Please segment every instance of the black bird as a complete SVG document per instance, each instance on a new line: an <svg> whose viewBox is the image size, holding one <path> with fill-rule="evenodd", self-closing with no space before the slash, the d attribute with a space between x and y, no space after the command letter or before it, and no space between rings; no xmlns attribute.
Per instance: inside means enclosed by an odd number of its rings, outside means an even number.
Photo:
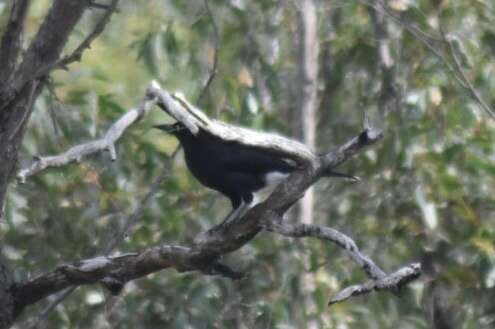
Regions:
<svg viewBox="0 0 495 329"><path fill-rule="evenodd" d="M253 193L278 183L296 169L296 164L278 155L263 149L244 145L233 141L226 141L201 129L195 137L181 122L169 125L159 125L155 127L177 137L184 149L186 164L193 175L204 185L218 191L230 199L233 209L221 225L226 223L242 215L249 207L253 200ZM335 176L353 177L343 174L335 173Z"/></svg>

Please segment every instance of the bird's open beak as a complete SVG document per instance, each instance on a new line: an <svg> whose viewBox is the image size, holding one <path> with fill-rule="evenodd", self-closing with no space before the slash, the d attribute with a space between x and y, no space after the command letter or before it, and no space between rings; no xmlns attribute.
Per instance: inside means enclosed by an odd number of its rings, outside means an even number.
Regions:
<svg viewBox="0 0 495 329"><path fill-rule="evenodd" d="M172 134L182 129L182 127L178 126L175 124L162 124L160 125L154 125L153 127L161 130L166 132L167 133Z"/></svg>

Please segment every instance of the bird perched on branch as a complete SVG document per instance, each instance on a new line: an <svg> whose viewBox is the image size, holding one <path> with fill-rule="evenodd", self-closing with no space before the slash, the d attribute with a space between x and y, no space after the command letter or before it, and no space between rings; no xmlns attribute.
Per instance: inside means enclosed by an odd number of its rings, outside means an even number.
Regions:
<svg viewBox="0 0 495 329"><path fill-rule="evenodd" d="M186 163L188 168L198 181L204 185L221 193L230 199L233 209L221 225L225 224L238 217L243 215L253 202L254 193L277 184L297 168L295 162L283 157L264 148L245 145L238 142L224 140L201 129L197 135L193 135L181 122L173 124L158 125L154 127L177 137L184 150ZM339 173L331 173L330 176L353 178L355 177Z"/></svg>

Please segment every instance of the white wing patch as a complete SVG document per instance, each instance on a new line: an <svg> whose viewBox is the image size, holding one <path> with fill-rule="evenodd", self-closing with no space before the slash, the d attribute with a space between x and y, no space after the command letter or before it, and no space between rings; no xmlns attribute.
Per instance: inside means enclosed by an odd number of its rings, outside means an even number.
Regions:
<svg viewBox="0 0 495 329"><path fill-rule="evenodd" d="M289 175L288 173L276 172L278 171L275 171L265 174L265 181L267 185L274 185L280 182L284 179L288 177Z"/></svg>
<svg viewBox="0 0 495 329"><path fill-rule="evenodd" d="M253 193L253 201L249 204L249 208L253 207L257 204L265 200L266 198L283 179L287 178L290 174L274 171L266 174L265 175L264 179L267 186L264 188Z"/></svg>

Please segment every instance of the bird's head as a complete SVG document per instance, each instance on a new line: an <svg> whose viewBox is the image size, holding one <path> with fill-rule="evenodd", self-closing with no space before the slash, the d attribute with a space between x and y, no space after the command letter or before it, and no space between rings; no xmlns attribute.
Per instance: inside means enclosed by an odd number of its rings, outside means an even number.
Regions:
<svg viewBox="0 0 495 329"><path fill-rule="evenodd" d="M173 124L165 124L157 125L153 126L153 127L161 130L169 134L172 134L176 136L180 135L188 130L187 129L182 123L178 122L177 122Z"/></svg>

